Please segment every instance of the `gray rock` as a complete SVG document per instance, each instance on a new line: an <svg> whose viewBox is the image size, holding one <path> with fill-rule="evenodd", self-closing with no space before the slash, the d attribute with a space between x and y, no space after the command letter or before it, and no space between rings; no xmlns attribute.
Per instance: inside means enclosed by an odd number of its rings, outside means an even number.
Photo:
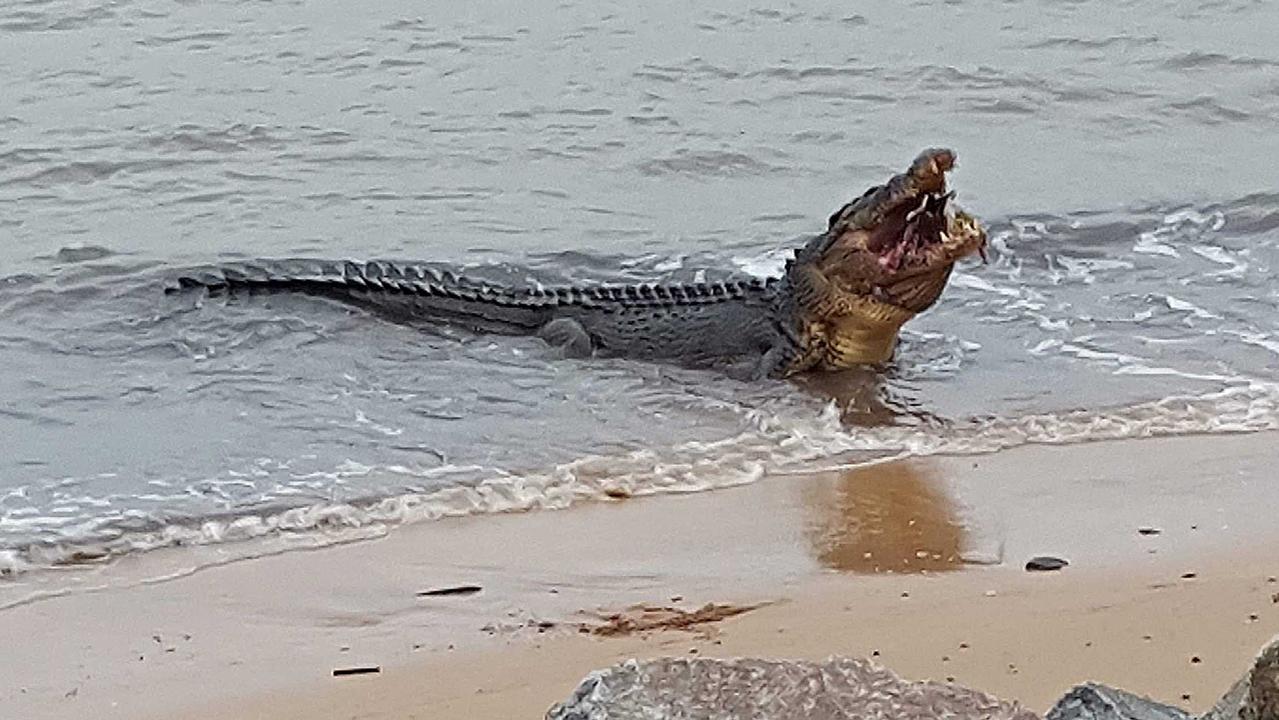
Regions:
<svg viewBox="0 0 1279 720"><path fill-rule="evenodd" d="M1090 683L1072 688L1047 714L1046 720L1191 720L1192 716L1177 708L1152 701L1121 690Z"/></svg>
<svg viewBox="0 0 1279 720"><path fill-rule="evenodd" d="M645 661L632 660L588 676L567 701L550 709L547 720L825 720L864 719L933 720L937 718L996 720L1038 720L1037 716L1019 706L970 689L942 683L905 681L889 670L865 660L837 658L822 663L752 659L729 660L670 658Z"/></svg>
<svg viewBox="0 0 1279 720"><path fill-rule="evenodd" d="M1203 716L1202 720L1279 720L1279 636L1275 636L1267 647L1260 652L1251 670L1227 692L1214 708Z"/></svg>
<svg viewBox="0 0 1279 720"><path fill-rule="evenodd" d="M1038 720L1038 716L1013 703L952 684L905 681L890 671L866 660L834 658L822 663L783 660L666 658L644 661L633 660L589 675L566 701L549 710L547 720L931 720ZM1180 709L1102 685L1090 683L1073 688L1048 713L1045 720L1195 720L1193 716ZM1253 666L1208 713L1197 720L1279 720L1279 640L1277 636L1258 656Z"/></svg>
<svg viewBox="0 0 1279 720"><path fill-rule="evenodd" d="M1087 684L1073 689L1054 706L1045 720L1190 720L1194 717L1179 709L1136 696L1121 690L1093 684ZM1201 716L1198 720L1279 720L1279 637L1275 637L1270 644L1259 653L1253 666L1222 698L1210 711Z"/></svg>
<svg viewBox="0 0 1279 720"><path fill-rule="evenodd" d="M1069 565L1069 562L1065 559L1052 556L1036 556L1026 563L1025 570L1033 572L1045 572L1061 570Z"/></svg>

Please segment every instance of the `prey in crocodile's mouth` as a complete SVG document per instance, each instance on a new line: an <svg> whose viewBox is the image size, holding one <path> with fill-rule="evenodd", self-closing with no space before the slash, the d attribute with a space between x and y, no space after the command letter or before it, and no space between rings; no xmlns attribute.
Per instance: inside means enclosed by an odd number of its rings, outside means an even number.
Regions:
<svg viewBox="0 0 1279 720"><path fill-rule="evenodd" d="M888 273L897 273L913 267L927 267L964 244L971 234L971 229L963 226L962 213L950 204L956 193L952 191L945 193L926 193L921 197L917 206L910 210L908 205L898 208L870 232L867 242L868 248L877 253L879 266ZM984 242L977 243L976 250L985 259ZM957 231L954 238L951 234L952 230Z"/></svg>
<svg viewBox="0 0 1279 720"><path fill-rule="evenodd" d="M955 154L948 150L928 150L919 156L908 171L893 177L886 184L873 187L831 217L826 237L826 249L821 263L824 274L845 291L882 301L916 313L926 309L937 300L956 261L976 253L985 258L986 235L977 220L957 207L954 192L947 187L946 173L954 167Z"/></svg>

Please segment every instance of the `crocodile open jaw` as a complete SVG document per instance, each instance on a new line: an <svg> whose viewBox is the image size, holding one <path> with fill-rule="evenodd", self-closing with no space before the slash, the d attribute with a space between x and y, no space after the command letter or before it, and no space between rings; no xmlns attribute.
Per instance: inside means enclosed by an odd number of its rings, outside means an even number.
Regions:
<svg viewBox="0 0 1279 720"><path fill-rule="evenodd" d="M906 172L892 177L886 184L873 187L830 218L828 257L823 263L828 275L849 292L865 295L918 313L935 302L955 261L976 253L985 258L986 234L976 219L959 209L954 201L955 193L947 188L946 173L954 167L955 154L948 150L935 149L924 151Z"/></svg>

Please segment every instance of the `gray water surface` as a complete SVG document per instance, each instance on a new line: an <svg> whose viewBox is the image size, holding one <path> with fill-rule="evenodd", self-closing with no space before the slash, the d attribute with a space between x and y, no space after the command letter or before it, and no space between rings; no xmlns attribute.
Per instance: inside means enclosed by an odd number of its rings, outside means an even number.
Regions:
<svg viewBox="0 0 1279 720"><path fill-rule="evenodd" d="M1279 427L1279 174L1279 5L1261 2L937 2L755 6L672 3L95 3L37 0L0 5L0 573L160 545L370 527L446 515L559 506L603 494L703 489L905 453L984 451L1024 443ZM164 279L187 265L254 257L394 258L439 261L491 277L619 281L769 274L838 206L936 144L958 150L960 201L990 225L992 263L964 267L936 309L910 324L892 365L808 383L743 384L709 373L619 361L557 361L537 340L481 337L398 326L322 300L292 297L212 299L161 294Z"/></svg>

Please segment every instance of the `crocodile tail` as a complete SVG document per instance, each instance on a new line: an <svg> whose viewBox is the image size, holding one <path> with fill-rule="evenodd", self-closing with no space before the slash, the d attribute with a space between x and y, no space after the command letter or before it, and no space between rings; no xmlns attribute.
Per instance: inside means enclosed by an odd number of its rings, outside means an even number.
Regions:
<svg viewBox="0 0 1279 720"><path fill-rule="evenodd" d="M367 308L397 320L439 320L491 332L529 332L537 329L554 317L556 308L575 302L574 294L563 290L536 288L506 288L464 278L454 273L423 265L374 261L362 263L303 260L281 260L237 263L188 271L176 277L165 292L172 293L203 289L211 294L252 293L295 293L333 298Z"/></svg>

